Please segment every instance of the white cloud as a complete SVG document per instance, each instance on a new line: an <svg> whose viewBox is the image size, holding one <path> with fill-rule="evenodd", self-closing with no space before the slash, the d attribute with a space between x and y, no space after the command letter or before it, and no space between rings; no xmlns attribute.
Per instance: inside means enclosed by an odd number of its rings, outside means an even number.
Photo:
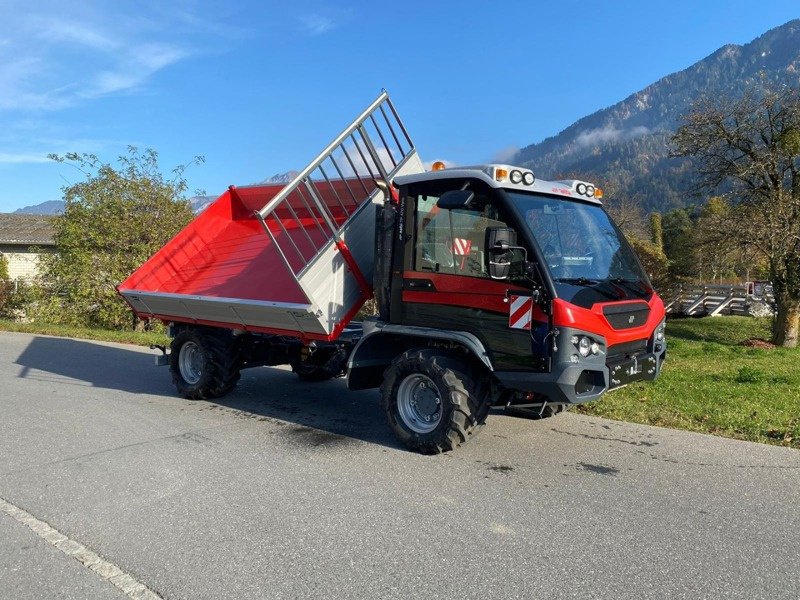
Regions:
<svg viewBox="0 0 800 600"><path fill-rule="evenodd" d="M314 36L323 34L335 28L337 24L332 18L318 14L310 14L299 17L302 26L306 33Z"/></svg>
<svg viewBox="0 0 800 600"><path fill-rule="evenodd" d="M185 58L188 54L182 49L162 44L146 44L141 46L128 49L115 69L97 73L88 83L87 89L81 92L80 96L84 98L92 98L108 94L139 88L155 73Z"/></svg>
<svg viewBox="0 0 800 600"><path fill-rule="evenodd" d="M21 153L8 153L0 152L0 164L30 164L51 162L45 154Z"/></svg>
<svg viewBox="0 0 800 600"><path fill-rule="evenodd" d="M37 38L47 44L74 44L102 50L109 50L119 46L119 41L106 36L100 29L94 27L88 23L82 23L60 19L34 17L30 20L37 25Z"/></svg>
<svg viewBox="0 0 800 600"><path fill-rule="evenodd" d="M615 143L648 134L650 131L647 127L639 126L627 129L616 128L610 125L604 127L582 132L576 137L576 144L581 147L586 147L604 143Z"/></svg>
<svg viewBox="0 0 800 600"><path fill-rule="evenodd" d="M11 21L0 27L0 110L14 110L18 112L53 111L87 102L98 97L143 89L157 72L170 67L195 53L190 42L193 34L184 27L182 35L176 35L168 18L154 19L143 18L135 11L127 13L121 8L87 2L68 14L63 7L39 7L38 13L34 10L17 12L0 8L0 20ZM181 18L185 26L185 13Z"/></svg>

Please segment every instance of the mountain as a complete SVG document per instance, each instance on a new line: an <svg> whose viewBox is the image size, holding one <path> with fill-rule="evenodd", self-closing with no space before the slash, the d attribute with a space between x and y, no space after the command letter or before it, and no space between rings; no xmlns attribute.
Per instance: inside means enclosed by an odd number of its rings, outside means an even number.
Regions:
<svg viewBox="0 0 800 600"><path fill-rule="evenodd" d="M679 126L681 116L700 98L736 97L765 83L798 86L800 82L800 18L771 30L746 45L727 45L686 69L665 77L618 103L581 119L555 136L522 149L510 162L531 168L536 173L547 179L574 177L605 182L614 193L640 200L646 210L663 210L683 206L693 201L688 192L692 182L693 165L689 159L669 158L670 138Z"/></svg>
<svg viewBox="0 0 800 600"><path fill-rule="evenodd" d="M218 196L195 196L188 199L188 200L192 207L192 209L195 214L199 214L201 212L217 199Z"/></svg>
<svg viewBox="0 0 800 600"><path fill-rule="evenodd" d="M54 215L63 213L64 209L64 205L63 201L57 200L51 200L35 205L27 206L16 210L14 213L23 214L31 214ZM192 207L193 213L198 214L201 212L217 199L218 196L195 196L188 199ZM276 174L260 182L262 184L283 184L288 183L294 179L299 172L297 171L289 171L285 173Z"/></svg>
<svg viewBox="0 0 800 600"><path fill-rule="evenodd" d="M51 200L35 205L28 206L18 209L13 213L18 214L50 215L61 214L64 209L64 205L63 201L57 200Z"/></svg>
<svg viewBox="0 0 800 600"><path fill-rule="evenodd" d="M273 175L273 176L262 181L261 184L286 184L291 182L300 172L292 170L284 173Z"/></svg>

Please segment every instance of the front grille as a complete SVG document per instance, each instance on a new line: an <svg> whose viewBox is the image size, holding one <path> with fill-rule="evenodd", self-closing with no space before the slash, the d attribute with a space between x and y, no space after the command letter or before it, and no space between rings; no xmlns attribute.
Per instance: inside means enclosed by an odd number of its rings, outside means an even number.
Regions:
<svg viewBox="0 0 800 600"><path fill-rule="evenodd" d="M647 346L647 339L641 339L614 345L608 348L607 355L607 360L626 355L630 355L637 354L646 350Z"/></svg>
<svg viewBox="0 0 800 600"><path fill-rule="evenodd" d="M634 328L644 325L649 317L650 307L645 303L626 303L624 304L616 304L603 307L603 314L613 329L619 330Z"/></svg>

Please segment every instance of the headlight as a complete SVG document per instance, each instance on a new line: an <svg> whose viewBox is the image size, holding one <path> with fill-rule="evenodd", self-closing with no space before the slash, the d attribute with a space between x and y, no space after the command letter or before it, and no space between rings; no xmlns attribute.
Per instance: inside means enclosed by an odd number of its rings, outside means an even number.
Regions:
<svg viewBox="0 0 800 600"><path fill-rule="evenodd" d="M523 179L523 173L517 170L512 170L510 174L510 181L515 184L519 184L522 183Z"/></svg>
<svg viewBox="0 0 800 600"><path fill-rule="evenodd" d="M531 172L525 172L523 176L524 183L527 185L531 185L535 182L535 177L533 173Z"/></svg>
<svg viewBox="0 0 800 600"><path fill-rule="evenodd" d="M655 341L659 341L660 342L664 340L665 336L665 327L666 323L663 322L655 329L654 336Z"/></svg>
<svg viewBox="0 0 800 600"><path fill-rule="evenodd" d="M603 350L601 343L588 336L582 335L572 335L570 341L577 350L580 355L585 358L590 355L599 355ZM577 358L577 354L572 356Z"/></svg>

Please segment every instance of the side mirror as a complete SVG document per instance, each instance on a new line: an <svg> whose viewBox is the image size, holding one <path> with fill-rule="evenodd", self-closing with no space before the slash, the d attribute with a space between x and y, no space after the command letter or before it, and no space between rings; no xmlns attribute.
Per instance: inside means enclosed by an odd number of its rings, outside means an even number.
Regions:
<svg viewBox="0 0 800 600"><path fill-rule="evenodd" d="M502 280L507 279L510 274L512 262L513 249L517 247L517 236L515 230L511 228L501 227L489 227L486 231L485 257L487 270L491 279Z"/></svg>
<svg viewBox="0 0 800 600"><path fill-rule="evenodd" d="M474 198L474 192L467 190L451 190L444 193L437 201L437 206L441 209L467 209Z"/></svg>

